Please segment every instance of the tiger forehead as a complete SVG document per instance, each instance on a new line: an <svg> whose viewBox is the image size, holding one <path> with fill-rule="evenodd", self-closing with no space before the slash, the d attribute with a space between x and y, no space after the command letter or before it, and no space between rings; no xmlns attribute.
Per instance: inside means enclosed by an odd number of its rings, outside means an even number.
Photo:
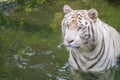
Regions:
<svg viewBox="0 0 120 80"><path fill-rule="evenodd" d="M69 28L72 29L76 28L77 24L77 22L78 16L81 14L76 14L71 17L72 18L73 18L71 22L70 21L70 25Z"/></svg>
<svg viewBox="0 0 120 80"><path fill-rule="evenodd" d="M65 20L66 19L68 24L69 24L68 28L71 29L75 29L77 26L78 22L81 22L82 19L86 17L87 13L87 10L75 10L69 14L65 16Z"/></svg>
<svg viewBox="0 0 120 80"><path fill-rule="evenodd" d="M81 18L84 17L84 13L82 14L83 13L80 14L78 13L71 16L71 18L73 20L71 20L69 28L71 29L75 29L77 26L78 21L77 23L78 18L79 19L83 19Z"/></svg>

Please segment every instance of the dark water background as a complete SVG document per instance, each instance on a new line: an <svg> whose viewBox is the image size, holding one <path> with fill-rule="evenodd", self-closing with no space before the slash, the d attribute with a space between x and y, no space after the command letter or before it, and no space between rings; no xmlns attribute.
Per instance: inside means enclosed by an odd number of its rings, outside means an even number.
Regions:
<svg viewBox="0 0 120 80"><path fill-rule="evenodd" d="M61 21L63 18L63 13L62 8L64 4L68 4L75 9L87 9L94 8L98 10L100 19L101 19L110 25L115 27L119 32L120 30L120 7L119 5L120 1L117 2L113 0L114 1L104 0L13 0L6 2L4 0L0 2L0 80L71 80L69 75L68 62L67 64L68 57L68 53L65 48L66 47L61 47L60 49L59 45L62 43L61 30ZM120 80L119 73L120 75L120 68L119 64L120 62L118 60L118 64L116 70L116 75L115 80Z"/></svg>

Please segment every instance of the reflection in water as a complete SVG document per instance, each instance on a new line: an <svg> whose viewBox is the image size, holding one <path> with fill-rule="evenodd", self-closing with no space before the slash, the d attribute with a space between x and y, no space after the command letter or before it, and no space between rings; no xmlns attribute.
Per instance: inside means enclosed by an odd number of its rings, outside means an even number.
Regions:
<svg viewBox="0 0 120 80"><path fill-rule="evenodd" d="M14 58L16 63L19 68L27 68L25 66L28 64L29 60L28 59L24 59L20 56L16 55L14 55Z"/></svg>
<svg viewBox="0 0 120 80"><path fill-rule="evenodd" d="M63 64L63 66L62 66L58 63L54 61L57 59L52 50L42 51L39 53L38 53L30 47L27 47L18 51L18 54L16 54L13 56L15 63L17 67L17 68L22 69L26 72L26 69L28 72L28 69L34 70L38 70L34 73L40 73L38 74L43 76L40 76L40 79L53 80L68 80L70 79L69 72L68 63ZM32 78L35 74L32 76L31 76ZM49 60L44 60L47 59ZM45 77L46 75L46 79ZM38 58L40 59L37 59Z"/></svg>
<svg viewBox="0 0 120 80"><path fill-rule="evenodd" d="M36 54L35 51L31 50L33 49L29 47L27 47L24 49L19 51L18 54L15 54L14 57L16 64L19 68L24 68L25 69L27 65L29 62L29 61L28 57L33 56ZM22 57L24 56L27 56L27 58Z"/></svg>
<svg viewBox="0 0 120 80"><path fill-rule="evenodd" d="M57 70L61 73L59 74L64 74L64 76L58 76L57 75L56 80L70 80L69 70L68 63L65 63L63 67L62 67Z"/></svg>

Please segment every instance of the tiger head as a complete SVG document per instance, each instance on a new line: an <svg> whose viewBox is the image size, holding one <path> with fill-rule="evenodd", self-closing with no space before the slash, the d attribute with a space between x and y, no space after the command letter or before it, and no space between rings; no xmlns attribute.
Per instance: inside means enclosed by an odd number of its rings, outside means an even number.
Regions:
<svg viewBox="0 0 120 80"><path fill-rule="evenodd" d="M90 50L94 48L95 42L97 36L94 34L96 33L95 29L93 25L95 25L97 21L98 15L97 11L95 9L85 10L74 10L69 6L68 5L64 5L63 9L64 13L65 13L64 18L62 22L62 33L64 42L63 42L65 46L66 46L71 49L77 49L86 50Z"/></svg>

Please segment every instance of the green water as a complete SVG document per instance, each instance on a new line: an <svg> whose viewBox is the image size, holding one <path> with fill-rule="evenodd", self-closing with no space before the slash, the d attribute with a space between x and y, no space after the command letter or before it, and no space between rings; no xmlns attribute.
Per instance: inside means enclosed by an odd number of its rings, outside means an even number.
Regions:
<svg viewBox="0 0 120 80"><path fill-rule="evenodd" d="M67 64L68 57L68 53L64 47L59 48L59 46L62 42L61 31L61 21L63 17L63 15L62 8L64 4L68 4L72 6L73 8L78 9L84 9L95 8L97 9L99 13L99 17L104 21L113 26L119 31L120 31L120 26L119 28L120 23L119 18L120 20L120 8L119 3L114 2L114 3L109 2L106 0L73 0L75 1L69 0L43 0L46 1L42 4L41 4L33 3L35 4L30 3L26 3L21 5L20 4L14 8L10 8L5 10L0 11L0 80L71 80L69 75L68 62ZM116 70L116 75L115 80L120 80L119 76L120 72L119 62L118 61L118 66Z"/></svg>

